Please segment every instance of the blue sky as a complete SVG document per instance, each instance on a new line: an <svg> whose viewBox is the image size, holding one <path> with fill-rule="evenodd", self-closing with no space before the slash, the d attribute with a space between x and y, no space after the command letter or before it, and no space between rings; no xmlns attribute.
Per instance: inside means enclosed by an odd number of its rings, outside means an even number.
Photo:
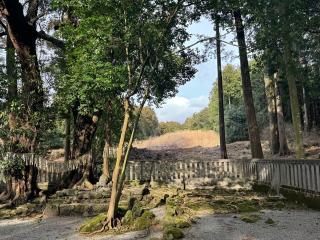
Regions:
<svg viewBox="0 0 320 240"><path fill-rule="evenodd" d="M217 77L216 61L213 57L206 62L200 64L196 67L198 71L194 78L183 86L179 87L179 93L173 98L169 99L159 108L155 109L159 121L177 121L183 123L187 117L192 116L192 114L199 111L208 105L210 92L212 88L213 84ZM197 23L192 24L188 29L189 33L194 35L188 44L193 43L197 41L197 34L209 36L214 36L213 25L209 20L203 18ZM236 57L229 57L228 61L223 58L223 65L229 62L237 64ZM225 52L236 51L234 47L225 45L224 48ZM226 35L227 40L230 40L234 37L231 35Z"/></svg>

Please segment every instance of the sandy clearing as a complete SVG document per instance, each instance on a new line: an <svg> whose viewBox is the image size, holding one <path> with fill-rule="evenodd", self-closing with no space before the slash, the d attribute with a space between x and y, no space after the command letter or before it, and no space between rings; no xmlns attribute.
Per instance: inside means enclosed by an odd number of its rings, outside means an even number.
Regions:
<svg viewBox="0 0 320 240"><path fill-rule="evenodd" d="M320 240L320 212L311 210L293 210L273 211L269 210L259 214L262 219L255 223L246 223L239 219L239 215L210 215L204 216L199 219L197 224L194 225L189 229L185 231L186 235L185 239L190 240L257 240ZM269 225L264 222L269 218L273 219L277 223L273 225Z"/></svg>

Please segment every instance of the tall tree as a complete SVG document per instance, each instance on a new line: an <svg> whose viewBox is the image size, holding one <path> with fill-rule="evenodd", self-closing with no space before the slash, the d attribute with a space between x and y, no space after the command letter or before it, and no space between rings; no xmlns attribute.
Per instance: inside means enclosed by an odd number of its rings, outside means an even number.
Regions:
<svg viewBox="0 0 320 240"><path fill-rule="evenodd" d="M236 32L238 44L240 58L240 62L242 82L243 95L245 104L246 116L247 121L248 125L248 129L250 142L251 152L253 158L263 158L263 154L261 145L259 129L256 118L255 110L252 93L252 88L251 84L249 67L247 53L247 48L245 38L244 28L242 20L241 11L236 9L233 13L235 21Z"/></svg>
<svg viewBox="0 0 320 240"><path fill-rule="evenodd" d="M270 72L268 66L264 66L264 76L265 90L267 99L268 107L269 126L270 136L270 150L272 154L277 154L279 151L279 140L278 125L277 121L276 104L276 99L274 83L272 74Z"/></svg>
<svg viewBox="0 0 320 240"><path fill-rule="evenodd" d="M215 23L216 41L217 61L218 82L219 110L219 126L220 146L220 151L221 157L222 159L226 159L228 158L227 153L225 135L224 111L223 94L222 72L221 67L221 50L220 27L220 16L216 13L215 19Z"/></svg>

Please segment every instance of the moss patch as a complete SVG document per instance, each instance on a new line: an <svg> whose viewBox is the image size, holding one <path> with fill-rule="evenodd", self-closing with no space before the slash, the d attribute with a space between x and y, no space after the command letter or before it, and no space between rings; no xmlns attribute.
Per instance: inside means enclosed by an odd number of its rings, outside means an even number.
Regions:
<svg viewBox="0 0 320 240"><path fill-rule="evenodd" d="M265 222L266 224L273 225L275 224L274 220L270 218L268 218Z"/></svg>
<svg viewBox="0 0 320 240"><path fill-rule="evenodd" d="M86 221L79 229L80 233L91 233L96 231L102 228L102 222L106 220L107 219L107 215L105 214L101 214L97 216Z"/></svg>
<svg viewBox="0 0 320 240"><path fill-rule="evenodd" d="M241 220L247 223L254 223L261 219L259 215L253 214L249 214L251 215L241 215L240 218Z"/></svg>
<svg viewBox="0 0 320 240"><path fill-rule="evenodd" d="M168 226L165 226L164 230L163 239L165 240L169 240L180 239L184 237L184 234L181 229L180 229L176 227L171 225L166 225Z"/></svg>
<svg viewBox="0 0 320 240"><path fill-rule="evenodd" d="M139 217L134 220L134 230L143 230L149 228L153 223L153 219L154 221L155 216L152 212L148 211L144 211L144 213Z"/></svg>

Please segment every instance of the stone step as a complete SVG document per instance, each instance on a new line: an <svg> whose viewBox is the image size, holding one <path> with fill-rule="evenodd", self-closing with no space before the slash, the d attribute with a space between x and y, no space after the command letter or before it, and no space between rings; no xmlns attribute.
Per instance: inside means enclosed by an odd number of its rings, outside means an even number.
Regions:
<svg viewBox="0 0 320 240"><path fill-rule="evenodd" d="M53 204L47 203L46 207L43 214L47 217L58 216L79 216L88 217L95 216L99 214L107 211L108 206L108 202L106 202L102 204L82 203L58 204Z"/></svg>

